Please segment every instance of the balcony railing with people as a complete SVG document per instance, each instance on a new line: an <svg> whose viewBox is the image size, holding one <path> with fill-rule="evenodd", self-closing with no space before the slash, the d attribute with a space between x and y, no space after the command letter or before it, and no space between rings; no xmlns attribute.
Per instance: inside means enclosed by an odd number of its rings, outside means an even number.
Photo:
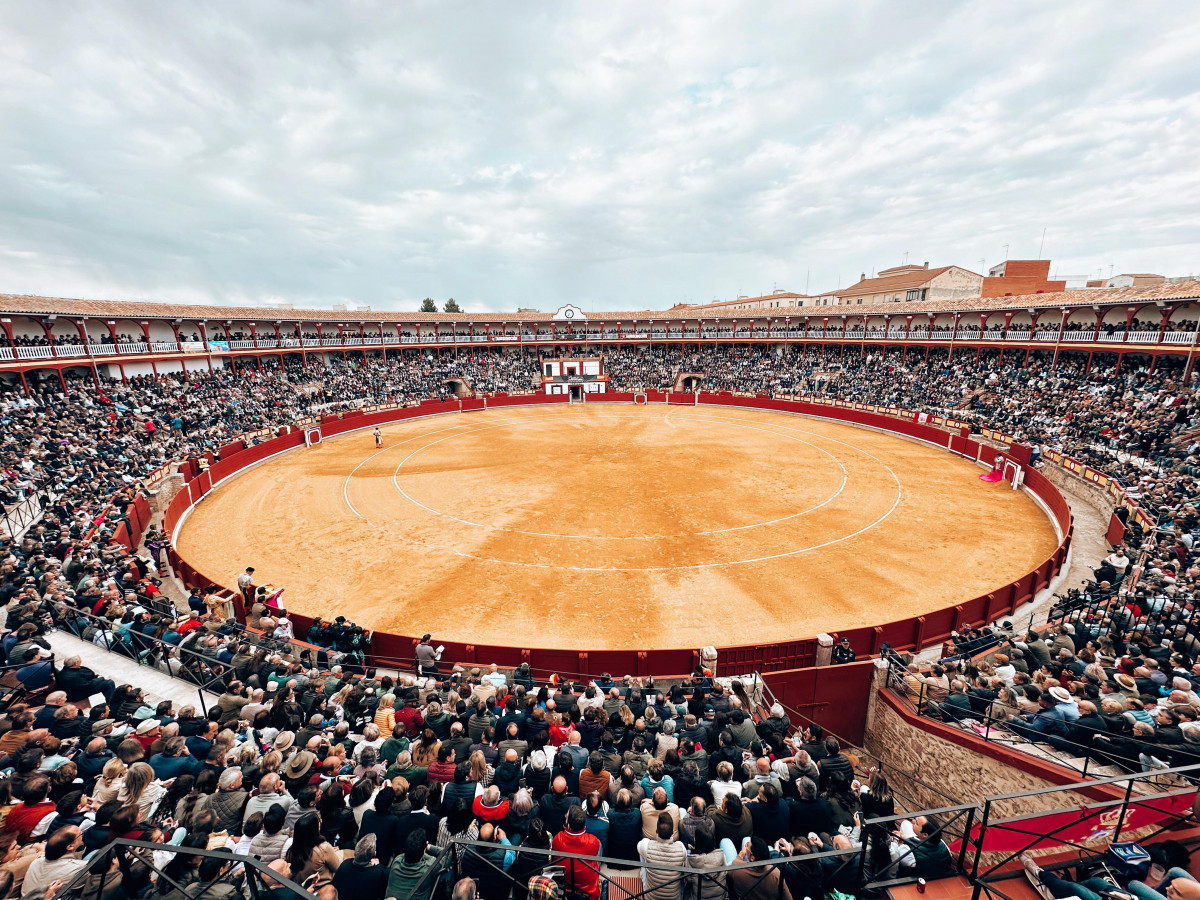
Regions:
<svg viewBox="0 0 1200 900"><path fill-rule="evenodd" d="M218 335L206 342L161 340L109 343L22 345L0 347L0 360L21 362L60 359L81 359L139 355L167 355L297 349L340 349L461 344L524 343L536 344L585 342L602 344L635 341L715 342L729 340L766 341L803 341L824 340L900 342L970 341L1048 344L1087 343L1188 347L1197 344L1197 331L1161 332L1152 330L1112 331L1042 329L1035 331L1018 327L982 330L969 326L930 329L923 326L900 328L843 329L799 325L785 328L722 328L567 332L525 331L518 333L482 332L447 334L431 330L416 334L353 334L304 338L263 336L230 340Z"/></svg>

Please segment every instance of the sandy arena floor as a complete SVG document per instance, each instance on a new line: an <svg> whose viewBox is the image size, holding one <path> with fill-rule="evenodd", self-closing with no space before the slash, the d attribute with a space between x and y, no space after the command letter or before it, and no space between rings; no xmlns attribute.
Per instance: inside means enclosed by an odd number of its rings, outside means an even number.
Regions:
<svg viewBox="0 0 1200 900"><path fill-rule="evenodd" d="M862 429L809 418L734 408L599 405L523 408L440 416L383 427L385 447L378 451L368 430L286 454L227 482L193 510L177 538L179 553L201 571L231 586L244 566L255 565L258 581L287 586L286 606L306 614L343 615L372 628L476 643L567 648L661 648L767 642L899 619L981 594L1028 572L1052 553L1057 543L1052 523L1026 494L979 481L980 467L929 446Z"/></svg>

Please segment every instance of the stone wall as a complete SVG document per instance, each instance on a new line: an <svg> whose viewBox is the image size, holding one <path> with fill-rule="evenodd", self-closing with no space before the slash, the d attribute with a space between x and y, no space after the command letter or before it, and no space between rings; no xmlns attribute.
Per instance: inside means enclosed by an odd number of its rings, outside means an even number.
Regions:
<svg viewBox="0 0 1200 900"><path fill-rule="evenodd" d="M923 728L908 723L879 693L887 673L881 670L877 675L866 728L865 748L871 756L881 761L890 780L895 780L906 797L925 808L943 807L955 803L981 803L985 797L1052 787L1073 780L1065 769L1062 781L1054 781L951 741ZM999 803L993 806L993 815L1005 817L1025 813L1064 808L1095 801L1079 793L1058 791L1041 796Z"/></svg>
<svg viewBox="0 0 1200 900"><path fill-rule="evenodd" d="M151 511L155 520L160 519L172 500L186 486L182 475L176 474L165 478L159 486L152 494L149 499Z"/></svg>
<svg viewBox="0 0 1200 900"><path fill-rule="evenodd" d="M1059 465L1047 462L1039 468L1040 472L1071 501L1079 500L1085 502L1107 521L1116 505L1115 499L1104 489L1071 473Z"/></svg>

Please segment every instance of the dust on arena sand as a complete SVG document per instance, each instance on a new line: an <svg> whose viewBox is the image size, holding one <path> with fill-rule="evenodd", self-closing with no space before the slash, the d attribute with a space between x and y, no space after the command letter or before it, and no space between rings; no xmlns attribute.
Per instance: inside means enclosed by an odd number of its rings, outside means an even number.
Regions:
<svg viewBox="0 0 1200 900"><path fill-rule="evenodd" d="M728 408L597 406L524 408L439 416L385 426L382 451L368 429L287 454L226 482L191 513L177 539L179 553L200 571L225 584L249 564L263 581L287 586L287 607L311 615L342 615L376 629L477 643L565 648L662 648L766 642L900 619L979 595L1029 572L1053 552L1057 536L1042 510L1024 493L979 481L980 467L929 445L818 419Z"/></svg>

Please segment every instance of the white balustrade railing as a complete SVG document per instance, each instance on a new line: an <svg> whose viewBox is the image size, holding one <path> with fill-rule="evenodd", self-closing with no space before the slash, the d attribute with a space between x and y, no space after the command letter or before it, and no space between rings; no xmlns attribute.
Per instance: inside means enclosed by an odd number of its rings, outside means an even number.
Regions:
<svg viewBox="0 0 1200 900"><path fill-rule="evenodd" d="M1159 333L1155 330L1139 330L1126 333L1126 343L1158 343Z"/></svg>
<svg viewBox="0 0 1200 900"><path fill-rule="evenodd" d="M434 330L422 333L348 334L315 338L260 336L252 340L216 341L234 351L304 347L343 347L454 343L580 341L655 340L804 340L975 341L1034 342L1160 344L1188 347L1200 342L1196 332L1160 332L1150 329L1097 334L1093 329L1060 331L1057 326L1035 332L1021 327L1004 329L961 326L954 330L931 331L927 327L851 329L809 327L799 324L792 327L684 328L653 329L632 331L594 330L558 334L549 331L495 332L440 334ZM199 353L217 349L202 341L160 341L140 342L70 344L0 348L0 361L95 357L143 354Z"/></svg>
<svg viewBox="0 0 1200 900"><path fill-rule="evenodd" d="M1197 335L1195 332L1167 332L1162 335L1162 343L1176 345L1191 345L1196 343Z"/></svg>

